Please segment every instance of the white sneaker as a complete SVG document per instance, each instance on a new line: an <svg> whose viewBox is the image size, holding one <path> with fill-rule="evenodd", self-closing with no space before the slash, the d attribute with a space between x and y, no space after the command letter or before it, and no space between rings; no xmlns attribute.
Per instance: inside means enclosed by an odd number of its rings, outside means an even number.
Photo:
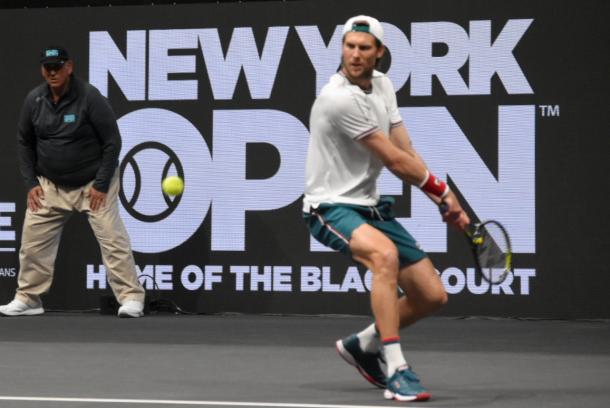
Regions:
<svg viewBox="0 0 610 408"><path fill-rule="evenodd" d="M135 318L142 317L144 314L143 310L144 306L143 302L134 300L128 300L122 304L118 310L118 316L124 318L122 317L129 318Z"/></svg>
<svg viewBox="0 0 610 408"><path fill-rule="evenodd" d="M30 306L20 300L14 299L13 301L7 304L0 307L0 315L7 316L27 316L40 315L44 313L44 310L41 303L35 306Z"/></svg>

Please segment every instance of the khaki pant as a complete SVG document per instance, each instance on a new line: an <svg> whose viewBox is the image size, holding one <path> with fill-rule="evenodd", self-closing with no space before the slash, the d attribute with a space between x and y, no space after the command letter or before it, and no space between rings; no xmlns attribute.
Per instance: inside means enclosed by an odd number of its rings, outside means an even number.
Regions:
<svg viewBox="0 0 610 408"><path fill-rule="evenodd" d="M56 185L46 178L39 176L39 182L44 192L43 207L35 212L26 210L19 256L20 268L18 279L18 287L15 298L29 305L39 304L40 300L39 296L47 292L52 282L55 261L63 228L66 222L74 211L86 213L95 236L100 246L103 262L106 268L108 282L120 304L128 300L144 301L144 290L137 278L134 260L128 235L120 216L118 207L119 175L118 170L113 177L106 199L105 205L94 212L90 211L88 193L93 182L79 188L64 188Z"/></svg>

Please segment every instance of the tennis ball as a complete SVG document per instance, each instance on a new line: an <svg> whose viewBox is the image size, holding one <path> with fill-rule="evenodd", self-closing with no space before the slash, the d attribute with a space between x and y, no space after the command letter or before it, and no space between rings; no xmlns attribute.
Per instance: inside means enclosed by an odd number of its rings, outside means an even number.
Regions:
<svg viewBox="0 0 610 408"><path fill-rule="evenodd" d="M176 176L171 176L166 178L162 182L162 188L163 192L170 196L174 196L182 194L184 187L184 182L180 177Z"/></svg>

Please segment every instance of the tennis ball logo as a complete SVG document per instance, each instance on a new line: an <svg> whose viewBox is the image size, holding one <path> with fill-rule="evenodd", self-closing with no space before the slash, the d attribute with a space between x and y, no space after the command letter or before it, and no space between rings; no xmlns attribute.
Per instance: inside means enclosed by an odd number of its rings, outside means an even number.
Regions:
<svg viewBox="0 0 610 408"><path fill-rule="evenodd" d="M120 199L126 212L135 219L143 222L156 223L166 218L176 210L183 196L184 182L184 171L179 157L172 149L163 143L152 141L148 141L134 146L125 154L120 166L122 188L119 193Z"/></svg>
<svg viewBox="0 0 610 408"><path fill-rule="evenodd" d="M181 177L175 176L171 176L166 178L162 182L162 189L164 193L170 196L176 196L182 194L184 187L184 182Z"/></svg>

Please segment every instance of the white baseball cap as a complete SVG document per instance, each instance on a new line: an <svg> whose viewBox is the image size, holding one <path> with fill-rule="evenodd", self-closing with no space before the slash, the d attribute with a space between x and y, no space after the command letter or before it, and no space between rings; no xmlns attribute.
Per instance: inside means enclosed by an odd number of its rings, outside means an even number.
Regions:
<svg viewBox="0 0 610 408"><path fill-rule="evenodd" d="M364 15L360 15L351 18L346 22L343 28L343 36L349 32L367 32L374 36L378 40L382 43L384 42L383 35L383 29L379 21L372 17Z"/></svg>

